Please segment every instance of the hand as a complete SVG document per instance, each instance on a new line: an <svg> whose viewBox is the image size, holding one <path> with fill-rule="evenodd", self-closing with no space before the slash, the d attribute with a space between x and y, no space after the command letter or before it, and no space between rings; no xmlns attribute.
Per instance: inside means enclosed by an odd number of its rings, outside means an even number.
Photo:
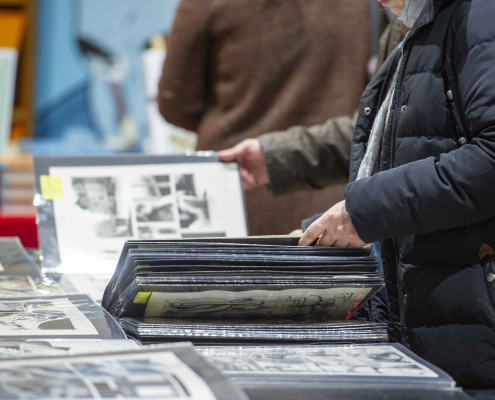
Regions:
<svg viewBox="0 0 495 400"><path fill-rule="evenodd" d="M261 145L258 139L246 139L232 148L225 150L219 152L220 161L229 162L237 161L239 166L242 183L245 191L250 190L265 185L269 183L269 177Z"/></svg>
<svg viewBox="0 0 495 400"><path fill-rule="evenodd" d="M344 247L359 248L367 245L359 237L353 225L345 206L345 200L338 203L329 210L309 227L303 235L299 242L299 246L308 246L318 239L317 246L324 247Z"/></svg>
<svg viewBox="0 0 495 400"><path fill-rule="evenodd" d="M293 231L288 235L291 236L302 236L303 234L303 233L302 229L297 229Z"/></svg>

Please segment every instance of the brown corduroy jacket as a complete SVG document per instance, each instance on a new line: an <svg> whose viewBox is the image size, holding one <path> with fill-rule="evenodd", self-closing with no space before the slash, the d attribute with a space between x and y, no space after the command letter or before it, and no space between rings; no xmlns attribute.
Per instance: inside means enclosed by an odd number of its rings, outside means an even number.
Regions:
<svg viewBox="0 0 495 400"><path fill-rule="evenodd" d="M168 42L167 55L161 80L158 100L162 115L171 123L198 133L198 150L218 150L230 147L246 138L289 128L296 125L307 126L324 123L328 118L352 114L358 106L360 96L366 85L366 66L371 54L368 0L181 0ZM246 197L251 234L282 234L298 227L301 219L328 208L343 197L344 182L348 179L344 172L333 177L335 185L324 191L307 190L273 198L265 187L248 192Z"/></svg>

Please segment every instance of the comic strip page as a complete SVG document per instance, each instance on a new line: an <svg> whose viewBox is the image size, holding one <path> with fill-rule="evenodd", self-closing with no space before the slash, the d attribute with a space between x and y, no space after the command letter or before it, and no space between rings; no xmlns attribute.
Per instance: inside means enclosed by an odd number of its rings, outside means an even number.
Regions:
<svg viewBox="0 0 495 400"><path fill-rule="evenodd" d="M97 335L98 331L87 317L73 304L66 298L55 298L47 299L39 298L41 299L23 300L3 300L0 303L0 337L36 336Z"/></svg>
<svg viewBox="0 0 495 400"><path fill-rule="evenodd" d="M370 293L371 288L339 287L340 288L317 289L290 289L277 291L259 290L243 291L239 292L219 291L171 293L153 292L149 300L145 313L146 318L158 317L156 318L180 316L200 316L209 315L217 317L247 315L270 316L297 316L316 315L337 320L344 320L352 308Z"/></svg>
<svg viewBox="0 0 495 400"><path fill-rule="evenodd" d="M241 375L246 376L257 374L284 376L303 375L317 376L330 375L359 376L425 377L432 378L439 377L436 373L392 346L364 346L320 346L250 347L200 348L199 352L223 373L229 375Z"/></svg>
<svg viewBox="0 0 495 400"><path fill-rule="evenodd" d="M112 273L125 241L132 239L156 239L209 237L245 236L247 232L244 205L237 166L219 163L192 163L183 164L81 167L50 167L50 175L62 179L64 198L54 200L54 212L60 256L65 272L86 271L96 264L95 273Z"/></svg>

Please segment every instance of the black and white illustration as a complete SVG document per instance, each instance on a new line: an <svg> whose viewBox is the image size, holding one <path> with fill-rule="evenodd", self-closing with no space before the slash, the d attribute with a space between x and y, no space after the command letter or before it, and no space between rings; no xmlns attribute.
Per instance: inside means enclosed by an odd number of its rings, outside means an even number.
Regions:
<svg viewBox="0 0 495 400"><path fill-rule="evenodd" d="M415 360L395 347L387 345L355 345L351 346L291 346L255 347L210 347L197 349L201 354L224 374L235 376L248 376L260 374L282 377L313 376L351 376L416 377L437 378L438 374L426 366Z"/></svg>
<svg viewBox="0 0 495 400"><path fill-rule="evenodd" d="M121 208L117 200L119 181L112 177L100 177L82 178L72 178L72 189L76 196L76 208L86 212L86 218L93 220L93 227L95 235L100 238L119 237L128 237L132 236L132 229L130 217L130 213L126 210Z"/></svg>
<svg viewBox="0 0 495 400"><path fill-rule="evenodd" d="M201 192L198 192L195 180L195 176L192 174L180 174L175 176L176 193L177 201L180 218L180 227L185 230L187 229L192 230L196 227L201 229L208 228L211 222L209 210L208 192L206 188Z"/></svg>
<svg viewBox="0 0 495 400"><path fill-rule="evenodd" d="M135 208L136 218L138 222L173 222L175 218L174 212L175 204L171 199L164 198L160 201L156 201L151 202L147 201L137 202L135 204Z"/></svg>
<svg viewBox="0 0 495 400"><path fill-rule="evenodd" d="M216 400L215 395L203 379L171 352L158 352L145 354L107 355L84 357L21 360L13 361L7 366L7 361L0 363L0 399L64 399L68 398L85 399L118 398L125 399Z"/></svg>
<svg viewBox="0 0 495 400"><path fill-rule="evenodd" d="M318 289L291 289L276 291L254 290L237 292L219 291L168 293L153 292L149 300L145 313L145 317L152 318L196 316L201 317L212 316L216 317L249 315L264 316L309 316L328 319L344 320L360 301L367 296L371 288L342 287L338 288Z"/></svg>
<svg viewBox="0 0 495 400"><path fill-rule="evenodd" d="M39 291L33 279L29 276L0 276L0 297L12 297L33 296L38 295Z"/></svg>
<svg viewBox="0 0 495 400"><path fill-rule="evenodd" d="M68 299L63 297L59 298L20 300L6 300L2 299L0 303L0 338L5 337L32 336L68 336L76 335L80 336L91 335L96 335L99 333L89 319Z"/></svg>
<svg viewBox="0 0 495 400"><path fill-rule="evenodd" d="M171 181L170 175L149 175L145 176L142 176L132 182L132 194L133 198L137 200L141 199L154 198L166 197L172 194Z"/></svg>
<svg viewBox="0 0 495 400"><path fill-rule="evenodd" d="M62 265L61 272L72 273L83 270L89 273L112 273L121 250L126 240L137 239L165 239L186 237L245 236L247 232L242 191L237 167L219 163L209 163L103 166L95 167L49 167L50 176L61 178L63 198L53 200L53 206L59 252Z"/></svg>

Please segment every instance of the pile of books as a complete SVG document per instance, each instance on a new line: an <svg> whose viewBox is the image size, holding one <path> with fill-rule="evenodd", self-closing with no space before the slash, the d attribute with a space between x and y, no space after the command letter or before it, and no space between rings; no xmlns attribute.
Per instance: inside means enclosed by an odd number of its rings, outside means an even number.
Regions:
<svg viewBox="0 0 495 400"><path fill-rule="evenodd" d="M26 155L16 155L15 157L11 156L0 156L0 173L1 177L0 182L0 208L3 215L28 216L36 216L36 209L33 203L34 197L33 161L31 157Z"/></svg>
<svg viewBox="0 0 495 400"><path fill-rule="evenodd" d="M129 241L125 245L114 275L106 289L102 304L114 317L118 318L127 333L144 343L190 340L197 344L213 343L338 342L379 342L388 340L385 325L349 320L354 312L383 286L383 279L376 273L377 259L366 249L352 249L297 247L298 237L250 237L237 239L206 239L147 241Z"/></svg>

